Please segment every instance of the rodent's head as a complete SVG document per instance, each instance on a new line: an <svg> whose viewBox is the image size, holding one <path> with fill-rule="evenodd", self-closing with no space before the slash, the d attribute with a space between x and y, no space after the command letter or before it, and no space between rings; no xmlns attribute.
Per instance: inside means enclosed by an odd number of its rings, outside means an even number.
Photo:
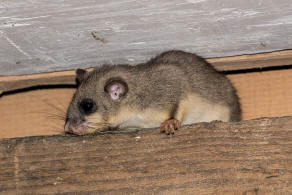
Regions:
<svg viewBox="0 0 292 195"><path fill-rule="evenodd" d="M81 135L92 133L99 131L105 130L109 128L113 128L115 124L110 124L108 120L111 115L119 109L120 102L125 98L128 92L128 85L122 78L118 77L108 76L104 76L104 71L95 70L91 72L81 69L77 69L76 74L76 79L78 86L77 90L74 95L70 104L67 111L65 126L65 132Z"/></svg>

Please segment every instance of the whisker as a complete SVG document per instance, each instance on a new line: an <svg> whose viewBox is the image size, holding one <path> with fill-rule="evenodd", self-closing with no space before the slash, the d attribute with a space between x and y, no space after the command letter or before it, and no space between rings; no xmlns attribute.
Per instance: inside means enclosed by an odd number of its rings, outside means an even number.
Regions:
<svg viewBox="0 0 292 195"><path fill-rule="evenodd" d="M52 114L46 113L47 116L46 117L50 119L55 119L65 121L66 117L60 115L54 114Z"/></svg>
<svg viewBox="0 0 292 195"><path fill-rule="evenodd" d="M50 131L60 134L60 133L64 134L66 132L62 129L61 129L57 128L59 129L54 129L50 130Z"/></svg>
<svg viewBox="0 0 292 195"><path fill-rule="evenodd" d="M87 124L92 125L109 125L109 123L99 123L91 122L87 122Z"/></svg>
<svg viewBox="0 0 292 195"><path fill-rule="evenodd" d="M63 115L52 113L45 113L48 114L50 116L56 116L64 119L67 118Z"/></svg>
<svg viewBox="0 0 292 195"><path fill-rule="evenodd" d="M50 123L49 125L48 123L47 129L48 127L47 131L53 132L59 134L64 134L64 129L59 126L55 124Z"/></svg>
<svg viewBox="0 0 292 195"><path fill-rule="evenodd" d="M52 113L44 111L40 111L35 113L42 114L46 115L46 117L53 117L58 118L64 120L66 119L65 115L61 114Z"/></svg>
<svg viewBox="0 0 292 195"><path fill-rule="evenodd" d="M67 107L65 107L60 101L59 103L59 99L56 99L56 100L58 104L60 108L61 106L61 108L64 112L66 115Z"/></svg>
<svg viewBox="0 0 292 195"><path fill-rule="evenodd" d="M93 125L86 125L86 127L96 130L98 130L97 127L99 128L108 127L105 125L97 125L99 126Z"/></svg>
<svg viewBox="0 0 292 195"><path fill-rule="evenodd" d="M45 102L46 104L52 108L53 108L60 113L66 115L66 111L60 108L53 104L46 101Z"/></svg>
<svg viewBox="0 0 292 195"><path fill-rule="evenodd" d="M49 119L61 121L64 121L64 119L62 118L51 116L46 117Z"/></svg>

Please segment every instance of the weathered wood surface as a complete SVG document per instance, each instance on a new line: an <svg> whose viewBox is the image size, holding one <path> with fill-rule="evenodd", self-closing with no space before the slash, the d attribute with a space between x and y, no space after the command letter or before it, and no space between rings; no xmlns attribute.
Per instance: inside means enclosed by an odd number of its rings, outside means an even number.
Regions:
<svg viewBox="0 0 292 195"><path fill-rule="evenodd" d="M211 58L206 60L213 65L218 71L225 71L247 69L255 69L262 70L262 68L272 67L292 64L292 50L286 50L282 51L272 52L267 53L246 55L229 57L217 58ZM48 73L34 74L30 75L12 76L0 76L0 94L6 92L37 86L52 85L75 85L75 71L62 71L60 72Z"/></svg>
<svg viewBox="0 0 292 195"><path fill-rule="evenodd" d="M16 75L65 70L70 70L80 67L86 68L105 63L128 63L135 64L146 60L162 51L170 49L181 49L197 53L206 58L238 55L265 52L286 49L291 49L292 41L292 9L290 0L278 0L277 2L269 0L247 0L243 1L225 0L176 0L172 1L164 0L147 0L143 1L123 0L118 1L98 0L65 0L61 2L57 0L32 1L28 0L1 0L0 5L0 75Z"/></svg>
<svg viewBox="0 0 292 195"><path fill-rule="evenodd" d="M141 131L128 134L99 135L86 137L64 136L48 136L7 139L0 140L0 194L7 194L100 194L104 193L119 194L135 193L140 194L151 194L155 193L166 194L266 194L292 194L292 117L251 120L238 123L224 123L220 122L204 123L184 127L171 137L161 134L156 130Z"/></svg>

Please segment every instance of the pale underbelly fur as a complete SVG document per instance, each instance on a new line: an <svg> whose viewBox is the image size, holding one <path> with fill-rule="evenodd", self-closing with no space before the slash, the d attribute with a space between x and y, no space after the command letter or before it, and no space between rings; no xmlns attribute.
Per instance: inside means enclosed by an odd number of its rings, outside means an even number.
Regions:
<svg viewBox="0 0 292 195"><path fill-rule="evenodd" d="M230 111L228 107L220 104L215 104L208 101L195 94L190 94L180 102L176 118L180 121L182 125L195 123L202 122L208 122L216 120L225 121L230 121ZM117 117L122 121L119 125L120 128L125 128L129 127L136 128L148 128L159 127L165 120L169 119L169 113L165 111L165 112L154 108L150 108L143 111L138 112L134 110L124 109L120 109L124 112L120 112Z"/></svg>
<svg viewBox="0 0 292 195"><path fill-rule="evenodd" d="M182 101L180 106L184 109L183 110L182 124L188 124L202 122L208 122L216 120L222 121L226 122L230 120L230 109L226 106L217 103L213 103L204 99L200 97L195 94L190 94L186 99Z"/></svg>

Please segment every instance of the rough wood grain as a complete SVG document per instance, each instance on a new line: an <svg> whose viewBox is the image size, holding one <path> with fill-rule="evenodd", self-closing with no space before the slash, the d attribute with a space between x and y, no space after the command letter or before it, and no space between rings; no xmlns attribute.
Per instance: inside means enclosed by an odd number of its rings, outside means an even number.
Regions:
<svg viewBox="0 0 292 195"><path fill-rule="evenodd" d="M213 65L217 70L222 71L244 70L251 69L259 69L263 68L290 65L292 64L292 50L286 50L282 51L278 51L266 53L246 55L229 57L217 58L210 58L206 60ZM0 76L0 93L12 91L36 86L51 85L71 85L75 84L75 71L63 71L61 72L47 73L27 75L15 76Z"/></svg>
<svg viewBox="0 0 292 195"><path fill-rule="evenodd" d="M117 1L111 0L63 0L60 4L60 0L44 0L40 1L22 0L1 0L0 5L0 75L16 75L69 70L81 67L86 68L105 63L127 63L136 64L146 60L162 51L172 49L181 49L199 54L206 58L229 56L266 52L285 49L291 49L292 41L292 9L290 0L277 0L277 2L269 0L247 0L243 1L225 0L175 0L171 1L165 0L146 0L142 1L124 0Z"/></svg>
<svg viewBox="0 0 292 195"><path fill-rule="evenodd" d="M66 136L48 136L7 139L0 140L0 193L5 194L100 194L108 193L113 194L126 194L130 193L143 194L191 194L292 194L292 117L285 117L244 121L240 123L224 123L220 122L206 123L183 127L172 137L160 134L158 130L147 130L126 134L100 135L84 137Z"/></svg>

